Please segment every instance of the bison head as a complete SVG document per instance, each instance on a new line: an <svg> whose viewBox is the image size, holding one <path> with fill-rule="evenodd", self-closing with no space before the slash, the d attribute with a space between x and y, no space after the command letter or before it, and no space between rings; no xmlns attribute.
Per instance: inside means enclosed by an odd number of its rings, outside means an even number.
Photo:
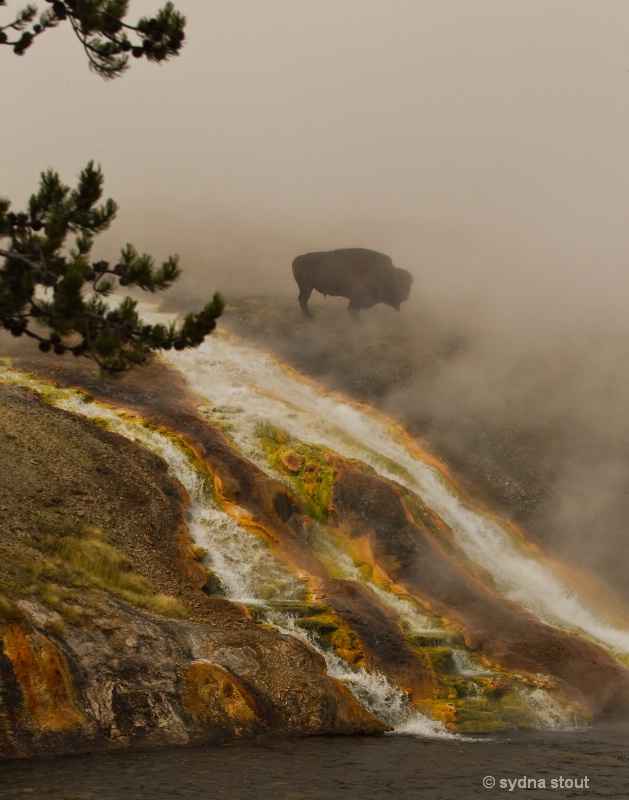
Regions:
<svg viewBox="0 0 629 800"><path fill-rule="evenodd" d="M406 270L398 268L394 268L387 294L389 295L385 301L389 305L399 311L401 303L408 300L413 280L412 275Z"/></svg>

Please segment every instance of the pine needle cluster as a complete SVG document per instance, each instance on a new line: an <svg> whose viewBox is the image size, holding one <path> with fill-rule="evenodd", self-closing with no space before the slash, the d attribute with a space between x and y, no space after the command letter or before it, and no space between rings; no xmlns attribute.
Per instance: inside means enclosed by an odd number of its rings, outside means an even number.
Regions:
<svg viewBox="0 0 629 800"><path fill-rule="evenodd" d="M151 256L139 253L130 243L123 247L115 264L90 259L95 236L108 229L116 214L117 206L110 198L102 203L103 173L91 161L80 174L75 190L64 185L56 172L50 170L42 174L38 191L31 195L26 212L14 213L7 199L0 198L0 245L8 238L8 247L0 247L4 263L0 268L0 323L15 336L25 335L38 341L40 350L58 354L91 355L105 372L117 373L144 361L151 351L172 348L179 350L198 346L214 328L223 308L222 298L218 294L198 313L189 313L181 324L144 324L138 314L136 301L126 296L115 305L107 300L117 286L139 288L152 293L168 289L181 274L177 256L171 256L158 267Z"/></svg>
<svg viewBox="0 0 629 800"><path fill-rule="evenodd" d="M139 317L136 300L126 296L115 305L111 296L117 287L136 287L152 293L168 289L181 274L177 255L156 266L153 258L126 244L115 263L91 258L95 236L107 230L117 214L117 207L111 198L101 203L104 179L100 168L90 162L79 176L75 190L63 184L58 174L50 169L42 174L38 191L31 196L26 211L15 213L8 199L0 197L0 263L0 325L17 337L26 336L38 341L40 351L92 357L106 374L120 373L144 361L152 351L197 347L214 329L225 304L217 292L199 313L188 313L181 324L147 324ZM0 44L10 45L17 55L23 55L37 36L67 20L85 49L90 67L105 79L119 77L128 66L129 55L159 63L179 53L184 41L185 18L169 2L151 18L141 18L135 26L127 24L128 0L47 0L48 5L42 12L32 3L15 13L9 23L0 26Z"/></svg>
<svg viewBox="0 0 629 800"><path fill-rule="evenodd" d="M69 24L84 48L90 67L103 78L115 78L122 74L129 66L129 57L143 58L156 63L163 62L178 54L185 40L185 18L170 1L152 17L143 17L134 25L125 21L128 11L128 0L46 0L47 5L41 8L36 4L30 3L14 13L7 23L0 25L0 43L11 47L16 55L23 56L41 34L65 22ZM0 6L6 6L6 0L0 0Z"/></svg>

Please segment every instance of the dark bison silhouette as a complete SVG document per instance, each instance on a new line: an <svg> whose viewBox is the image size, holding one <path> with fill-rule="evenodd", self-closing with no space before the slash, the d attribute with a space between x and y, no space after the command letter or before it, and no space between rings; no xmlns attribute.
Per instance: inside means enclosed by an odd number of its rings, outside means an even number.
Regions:
<svg viewBox="0 0 629 800"><path fill-rule="evenodd" d="M399 311L401 303L408 299L413 279L408 271L393 266L391 258L379 252L360 248L351 248L322 252L315 252L299 256L293 261L292 268L295 279L300 289L299 302L304 317L313 317L307 304L313 289L326 296L341 296L349 299L348 311L352 317L357 318L361 309L369 308L379 303L385 303Z"/></svg>

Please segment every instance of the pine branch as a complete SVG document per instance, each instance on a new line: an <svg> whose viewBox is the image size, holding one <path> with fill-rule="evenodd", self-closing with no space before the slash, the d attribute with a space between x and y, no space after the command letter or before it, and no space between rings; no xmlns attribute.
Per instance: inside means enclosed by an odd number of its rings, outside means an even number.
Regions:
<svg viewBox="0 0 629 800"><path fill-rule="evenodd" d="M105 79L113 79L123 74L128 67L130 54L135 58L145 57L148 61L160 63L178 55L185 39L185 17L168 1L152 18L143 17L134 25L125 22L128 6L127 0L49 0L51 7L42 10L35 22L38 11L37 5L29 4L19 11L9 23L0 26L0 44L11 46L17 55L23 55L39 35L65 21L69 21L75 35L82 45L91 69ZM11 37L11 33L22 35Z"/></svg>
<svg viewBox="0 0 629 800"><path fill-rule="evenodd" d="M75 190L62 184L57 173L50 170L42 174L38 191L29 199L28 213L12 213L9 200L0 197L0 239L10 239L10 246L0 248L0 256L4 261L0 268L0 324L14 336L24 335L37 340L41 351L92 357L106 373L117 374L143 362L153 351L197 347L212 331L225 305L217 293L201 312L188 314L181 324L147 326L138 316L136 300L124 296L114 307L103 300L117 287L136 287L151 292L167 290L180 275L179 259L174 254L157 267L152 257L129 244L122 249L118 262L112 266L106 261L91 262L89 258L95 235L105 230L115 218L118 206L109 199L102 203L103 179L101 170L90 162L80 174ZM42 288L45 292L44 300L40 298ZM32 330L34 324L42 333Z"/></svg>

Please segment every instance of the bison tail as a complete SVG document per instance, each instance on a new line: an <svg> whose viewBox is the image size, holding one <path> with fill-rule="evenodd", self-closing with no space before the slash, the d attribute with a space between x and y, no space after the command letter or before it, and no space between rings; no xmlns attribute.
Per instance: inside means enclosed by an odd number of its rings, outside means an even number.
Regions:
<svg viewBox="0 0 629 800"><path fill-rule="evenodd" d="M299 284L300 280L302 271L300 268L300 257L298 257L293 260L292 265L292 271L295 279Z"/></svg>
<svg viewBox="0 0 629 800"><path fill-rule="evenodd" d="M299 286L305 283L309 283L309 265L307 257L302 255L295 258L292 263L292 271L295 279Z"/></svg>

